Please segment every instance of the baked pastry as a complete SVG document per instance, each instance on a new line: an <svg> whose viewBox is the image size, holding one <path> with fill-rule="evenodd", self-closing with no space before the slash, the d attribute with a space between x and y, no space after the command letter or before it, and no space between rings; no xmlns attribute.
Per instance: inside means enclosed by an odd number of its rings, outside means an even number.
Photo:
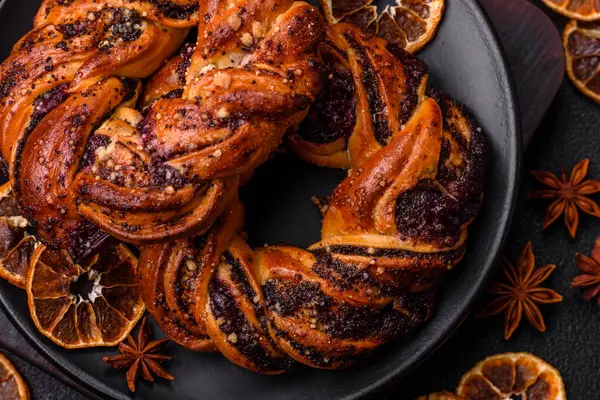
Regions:
<svg viewBox="0 0 600 400"><path fill-rule="evenodd" d="M335 369L351 365L357 358L391 340L407 338L432 314L437 287L464 256L468 227L479 211L483 189L485 146L482 130L461 105L444 94L426 90L427 70L423 63L352 25L340 24L330 27L322 54L344 78L345 101L353 107L338 105L342 94L334 90L335 80L328 85L335 95L325 92L314 106L327 105L321 115L337 121L349 119L354 123L341 132L327 132L325 146L338 141L331 152L304 145L310 138L298 133L291 139L299 153L317 164L352 168L323 207L322 240L305 250L291 246L272 246L251 250L238 232L242 224L241 204L235 199L209 232L203 235L141 248L139 285L146 304L168 336L189 349L205 351L217 349L234 363L248 369L269 374L285 372L298 363L318 368Z"/></svg>
<svg viewBox="0 0 600 400"><path fill-rule="evenodd" d="M317 11L306 3L280 0L263 1L253 0L228 7L217 1L200 3L200 22L195 52L187 47L158 74L158 79L152 79L143 103L151 104L134 137L139 141L138 147L129 146L129 150L158 168L140 181L160 179L162 188L101 180L95 182L93 173L80 174L75 188L83 200L78 210L82 215L112 235L130 243L143 244L161 241L205 231L237 192L239 175L248 173L262 163L281 141L288 128L300 122L306 114L320 87L321 65L314 53L323 33L321 18ZM124 157L116 153L110 159L116 166ZM147 217L143 210L166 210ZM186 71L184 86L182 71Z"/></svg>
<svg viewBox="0 0 600 400"><path fill-rule="evenodd" d="M288 128L297 124L303 119L319 90L322 76L322 63L314 54L323 37L323 21L316 9L304 2L278 1L248 1L229 9L218 6L218 2L201 4L200 14L209 16L200 23L195 53L187 46L148 82L142 104L150 107L141 132L152 132L150 141L164 161L191 180L210 179L214 182L227 180L235 193L231 201L221 200L219 206L229 206L223 217L216 224L228 232L228 240L223 234L207 233L221 244L221 250L201 257L220 257L232 237L242 226L241 206L237 200L237 186L240 174L243 179L265 160L280 143ZM214 349L212 342L206 335L204 324L197 325L183 305L172 300L185 292L185 288L173 286L178 277L170 276L166 285L146 286L143 291L157 321L173 340L191 349L200 350ZM147 263L141 269L141 275L158 277ZM185 122L173 122L169 116L177 117L177 110L184 110ZM184 237L182 244L196 239ZM181 73L186 68L187 74L185 82ZM189 302L201 303L190 298ZM226 217L233 212L236 216Z"/></svg>
<svg viewBox="0 0 600 400"><path fill-rule="evenodd" d="M282 0L144 2L113 0L98 6L93 0L45 0L36 18L36 27L20 41L0 69L1 125L0 149L9 169L16 200L46 246L69 251L75 263L110 236L141 246L137 284L147 308L170 339L194 351L219 351L237 365L265 374L288 372L298 363L325 369L343 368L388 341L409 337L432 313L437 287L464 255L468 227L478 213L482 198L485 148L482 130L461 105L446 95L427 88L427 67L408 53L347 23L326 27L316 9L307 3ZM349 169L348 176L322 205L323 225L321 240L306 250L290 246L268 246L252 251L242 236L243 208L237 196L238 187L277 147L288 132L290 146L305 159L318 165ZM196 46L186 45L150 79L143 94L139 78L147 77L181 46L190 26L199 24ZM142 113L135 109L140 96Z"/></svg>
<svg viewBox="0 0 600 400"><path fill-rule="evenodd" d="M163 2L128 1L116 0L99 3L93 0L44 0L35 18L34 28L18 42L0 68L0 151L10 170L10 177L15 197L26 217L35 227L40 239L50 247L67 249L77 259L107 235L79 215L79 199L72 189L80 167L89 155L86 149L90 135L120 107L134 106L141 87L138 79L148 76L161 66L164 60L179 48L188 32L188 28L196 23L198 7L195 1Z"/></svg>
<svg viewBox="0 0 600 400"><path fill-rule="evenodd" d="M238 175L253 170L279 144L288 127L302 120L319 88L321 68L313 53L322 37L321 16L305 3L246 1L243 7L229 7L217 2L135 2L115 0L98 4L92 0L45 1L37 14L35 28L20 41L1 69L2 95L0 148L7 163L16 200L46 246L56 249L67 249L76 260L94 249L109 235L133 244L148 244L206 231L237 192ZM144 116L134 109L142 87L136 78L147 77L181 46L189 27L198 23L198 15L202 15L197 51L189 53L179 77L187 76L188 82L177 97L158 98Z"/></svg>
<svg viewBox="0 0 600 400"><path fill-rule="evenodd" d="M264 161L273 148L279 144L288 127L299 122L303 118L319 88L320 69L314 52L321 39L321 26L319 14L307 4L276 0L269 5L259 0L225 10L219 2L200 4L201 21L196 49L177 72L186 71L186 85L180 97L169 95L156 99L140 124L136 137L142 142L142 149L134 147L138 158L146 157L149 163L158 166L158 171L151 171L150 176L139 180L165 179L161 191L142 185L139 208L132 208L131 187L94 179L92 174L80 175L76 187L83 200L79 208L81 214L111 234L125 241L139 244L161 241L206 230L236 193L239 175L252 170ZM166 210L148 220L142 210L151 210L155 208ZM115 154L107 158L117 165L124 156ZM292 41L287 34L292 30L297 32ZM274 28L277 17L280 30Z"/></svg>

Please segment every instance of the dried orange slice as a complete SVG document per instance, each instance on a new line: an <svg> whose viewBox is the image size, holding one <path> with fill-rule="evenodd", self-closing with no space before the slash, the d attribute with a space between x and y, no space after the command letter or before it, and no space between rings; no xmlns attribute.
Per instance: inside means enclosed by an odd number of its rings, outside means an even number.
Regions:
<svg viewBox="0 0 600 400"><path fill-rule="evenodd" d="M0 354L0 399L13 400L26 400L31 399L27 385L12 363L2 354Z"/></svg>
<svg viewBox="0 0 600 400"><path fill-rule="evenodd" d="M378 21L379 28L377 33L389 42L396 43L405 43L404 49L411 53L415 53L421 50L432 40L436 33L442 18L445 5L445 0L397 0L398 6L392 7L382 13ZM389 26L385 28L381 26L389 25L392 20L399 30Z"/></svg>
<svg viewBox="0 0 600 400"><path fill-rule="evenodd" d="M0 277L9 281L9 283L21 288L25 288L25 279L29 265L30 258L36 244L35 238L26 232L28 221L21 216L17 205L12 193L10 183L6 183L0 187Z"/></svg>
<svg viewBox="0 0 600 400"><path fill-rule="evenodd" d="M377 29L376 27L375 33L383 38L387 40L388 43L396 45L404 49L406 48L408 44L406 35L399 26L398 26L393 17L388 10L385 10L379 17L376 23Z"/></svg>
<svg viewBox="0 0 600 400"><path fill-rule="evenodd" d="M583 93L600 104L600 21L590 22L584 22L575 20L571 20L565 28L563 35L563 41L565 52L567 74L574 85Z"/></svg>
<svg viewBox="0 0 600 400"><path fill-rule="evenodd" d="M368 30L373 23L375 23L378 17L377 11L377 7L370 5L371 6L366 6L344 17L340 22L351 23L356 25L366 30Z"/></svg>
<svg viewBox="0 0 600 400"><path fill-rule="evenodd" d="M426 396L422 396L417 399L418 400L463 400L462 398L450 392L444 391L445 392L432 393Z"/></svg>
<svg viewBox="0 0 600 400"><path fill-rule="evenodd" d="M562 378L559 372L552 366L543 360L528 353L505 353L489 357L480 362L462 377L456 392L458 396L467 400L499 400L513 398L548 400L566 400L566 394Z"/></svg>
<svg viewBox="0 0 600 400"><path fill-rule="evenodd" d="M125 339L144 312L144 305L138 290L136 278L138 259L122 244L99 255L89 257L76 265L66 251L54 251L40 244L34 252L27 277L26 288L31 317L39 331L57 344L68 349L101 346L113 346Z"/></svg>
<svg viewBox="0 0 600 400"><path fill-rule="evenodd" d="M397 6L386 8L377 19L377 7L371 4L373 0L321 0L321 6L328 22L332 24L343 22L353 23L382 37L391 43L398 45L411 53L417 52L433 39L442 18L446 0L396 0Z"/></svg>
<svg viewBox="0 0 600 400"><path fill-rule="evenodd" d="M586 21L600 19L600 3L596 0L542 0L546 6L559 13L570 18Z"/></svg>
<svg viewBox="0 0 600 400"><path fill-rule="evenodd" d="M411 53L417 52L433 39L442 18L446 0L396 0L397 7L387 7L377 18L377 7L372 4L374 0L320 0L321 6L326 19L331 24L343 22L352 23L384 38L389 42L399 46Z"/></svg>
<svg viewBox="0 0 600 400"><path fill-rule="evenodd" d="M369 6L373 3L373 0L320 0L321 7L328 23L335 24L340 22L354 13Z"/></svg>

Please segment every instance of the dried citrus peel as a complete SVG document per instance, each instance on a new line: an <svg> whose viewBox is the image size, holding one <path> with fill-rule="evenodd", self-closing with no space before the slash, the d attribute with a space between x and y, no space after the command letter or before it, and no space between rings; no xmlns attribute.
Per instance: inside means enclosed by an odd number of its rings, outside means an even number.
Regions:
<svg viewBox="0 0 600 400"><path fill-rule="evenodd" d="M442 18L445 7L445 0L396 0L396 6L386 8L377 19L373 18L377 15L376 6L371 5L372 0L321 0L321 7L327 20L331 24L346 22L355 24L386 39L390 43L398 45L411 53L417 52L424 48L434 37Z"/></svg>
<svg viewBox="0 0 600 400"><path fill-rule="evenodd" d="M543 400L566 400L566 393L562 378L558 370L540 358L528 353L507 353L490 356L478 363L462 377L455 393L445 392L434 393L420 397L416 400L501 400L517 398Z"/></svg>
<svg viewBox="0 0 600 400"><path fill-rule="evenodd" d="M567 17L585 21L590 21L600 19L600 3L595 0L542 0L546 6L559 13Z"/></svg>
<svg viewBox="0 0 600 400"><path fill-rule="evenodd" d="M122 244L111 250L87 259L79 264L74 263L67 253L50 250L41 245L34 252L30 269L27 276L26 288L31 316L38 330L57 344L68 349L101 346L114 346L126 337L144 312L144 305L139 295L136 280L137 258ZM85 282L83 278L87 278L91 287L85 296L78 292L77 287Z"/></svg>
<svg viewBox="0 0 600 400"><path fill-rule="evenodd" d="M596 102L600 103L600 21L590 22L585 22L573 20L567 24L563 33L563 43L565 51L566 65L567 74L574 85L584 94Z"/></svg>
<svg viewBox="0 0 600 400"><path fill-rule="evenodd" d="M24 380L10 361L2 354L0 354L0 399L15 400L26 400L30 399L29 390Z"/></svg>

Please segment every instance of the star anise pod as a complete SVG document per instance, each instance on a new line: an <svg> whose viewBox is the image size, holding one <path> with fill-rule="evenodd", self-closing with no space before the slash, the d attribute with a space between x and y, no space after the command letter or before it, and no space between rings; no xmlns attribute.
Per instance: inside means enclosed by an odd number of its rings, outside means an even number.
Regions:
<svg viewBox="0 0 600 400"><path fill-rule="evenodd" d="M118 347L121 354L102 358L104 361L112 367L121 369L128 368L126 375L127 382L130 391L135 392L136 381L141 371L144 380L153 382L155 376L174 381L174 377L164 370L164 368L159 364L172 358L170 356L162 355L158 353L162 345L168 341L168 339L149 341L150 335L150 329L145 316L139 330L137 342L130 333L127 338L127 343L121 342Z"/></svg>
<svg viewBox="0 0 600 400"><path fill-rule="evenodd" d="M584 297L586 301L589 301L597 295L600 290L600 236L596 241L590 257L576 253L576 262L578 267L583 273L572 280L571 287L580 287L584 288ZM600 305L600 296L597 300Z"/></svg>
<svg viewBox="0 0 600 400"><path fill-rule="evenodd" d="M504 269L505 279L493 282L487 291L497 297L479 313L477 317L483 317L495 315L504 312L505 325L504 337L507 341L512 335L520 323L523 314L538 331L544 332L546 328L543 317L537 304L550 304L562 301L562 296L550 289L538 286L548 278L555 268L555 265L548 265L535 269L535 261L531 243L529 241L522 251L516 262L516 267L504 258Z"/></svg>
<svg viewBox="0 0 600 400"><path fill-rule="evenodd" d="M600 182L593 180L582 181L588 173L589 159L585 158L574 167L569 180L563 170L560 180L556 175L551 173L542 171L532 171L534 177L552 189L534 191L528 196L531 198L537 198L554 200L547 210L543 226L544 230L564 213L565 217L565 223L572 237L575 237L579 221L578 208L586 213L600 218L600 209L597 203L585 196L600 192Z"/></svg>

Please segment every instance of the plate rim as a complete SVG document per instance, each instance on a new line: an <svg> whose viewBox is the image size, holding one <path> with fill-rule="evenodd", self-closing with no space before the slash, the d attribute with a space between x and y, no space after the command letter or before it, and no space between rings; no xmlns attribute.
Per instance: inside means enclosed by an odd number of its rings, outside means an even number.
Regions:
<svg viewBox="0 0 600 400"><path fill-rule="evenodd" d="M346 399L361 399L375 393L380 393L398 381L425 361L443 345L460 326L471 312L473 304L485 289L485 284L490 278L494 271L503 246L506 240L513 217L520 178L520 171L522 155L522 137L520 115L516 93L516 88L506 55L493 24L480 4L480 0L464 2L471 10L469 11L489 29L483 32L494 60L498 64L499 80L506 89L506 104L509 118L507 122L508 146L513 151L508 160L507 196L503 205L498 227L502 234L497 236L492 245L493 257L489 257L486 263L480 267L482 273L478 287L465 294L462 302L466 305L446 324L446 329L438 331L427 346L412 353L406 361L354 393L347 396ZM101 398L120 400L132 399L101 381L100 379L54 357L42 343L44 338L38 336L36 332L28 328L8 303L4 292L0 290L0 307L9 320L26 339L45 359L65 373L68 377ZM0 12L5 5L11 0L0 0ZM71 383L60 381L75 388Z"/></svg>

